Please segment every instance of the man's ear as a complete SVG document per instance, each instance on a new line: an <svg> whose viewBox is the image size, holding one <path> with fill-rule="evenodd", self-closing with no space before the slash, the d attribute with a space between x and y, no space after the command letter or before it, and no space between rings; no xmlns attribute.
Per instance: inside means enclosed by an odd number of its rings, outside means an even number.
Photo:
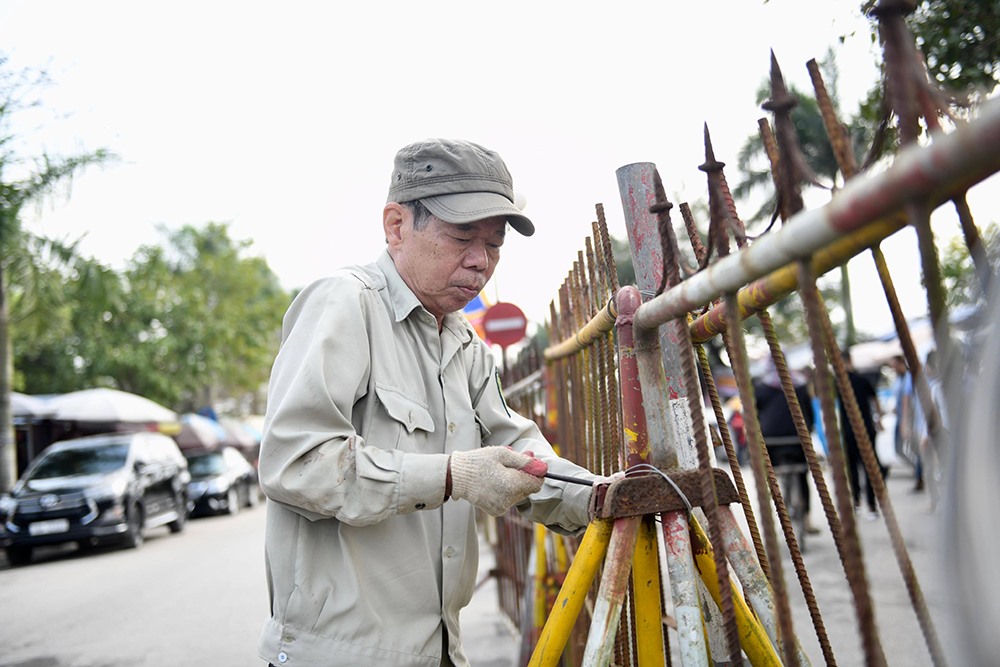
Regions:
<svg viewBox="0 0 1000 667"><path fill-rule="evenodd" d="M384 232L387 244L391 247L397 246L402 241L402 227L409 214L408 209L395 202L390 202L384 207L383 214L383 222Z"/></svg>

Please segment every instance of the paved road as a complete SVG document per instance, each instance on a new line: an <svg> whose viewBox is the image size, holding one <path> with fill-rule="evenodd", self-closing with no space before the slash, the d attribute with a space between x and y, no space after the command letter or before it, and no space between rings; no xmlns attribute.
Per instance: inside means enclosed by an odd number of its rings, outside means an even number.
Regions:
<svg viewBox="0 0 1000 667"><path fill-rule="evenodd" d="M165 527L149 531L146 543L138 550L103 549L89 554L61 551L38 552L35 564L25 567L0 570L0 589L3 601L0 611L0 664L4 667L127 667L196 664L230 667L261 665L255 654L256 635L268 609L262 570L263 506L236 515L191 520L182 534L170 534Z"/></svg>
<svg viewBox="0 0 1000 667"><path fill-rule="evenodd" d="M933 664L917 620L883 519L872 520L859 515L857 524L876 624L888 665L919 666ZM949 604L948 587L939 539L941 512L931 513L927 494L912 494L913 481L912 470L903 463L892 467L886 483L907 551L938 634L946 647L954 648L948 610ZM838 665L865 665L854 600L818 498L814 496L812 507L813 522L822 529L820 535L810 535L804 560L828 637ZM796 631L802 645L815 666L824 664L822 652L790 560L785 559L784 574L789 587ZM832 478L827 469L828 488L834 490Z"/></svg>
<svg viewBox="0 0 1000 667"><path fill-rule="evenodd" d="M196 664L218 667L265 667L256 655L257 634L269 611L263 571L264 510L263 506L234 515L191 520L182 534L172 535L165 528L152 530L140 550L104 549L83 555L69 548L40 550L33 565L11 569L0 555L0 667L161 667ZM483 585L464 614L468 651L475 667L514 667L518 645L497 605L493 579ZM493 562L487 552L482 565L482 578Z"/></svg>

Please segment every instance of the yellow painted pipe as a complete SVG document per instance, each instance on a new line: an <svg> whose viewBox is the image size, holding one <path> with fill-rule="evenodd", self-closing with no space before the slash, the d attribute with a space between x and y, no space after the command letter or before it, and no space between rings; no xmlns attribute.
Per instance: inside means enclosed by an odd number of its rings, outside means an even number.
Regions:
<svg viewBox="0 0 1000 667"><path fill-rule="evenodd" d="M612 532L613 521L609 519L596 519L588 526L576 555L571 565L552 610L543 628L528 665L532 667L554 667L558 664L598 570L606 555Z"/></svg>
<svg viewBox="0 0 1000 667"><path fill-rule="evenodd" d="M534 531L535 555L534 598L534 608L533 627L536 631L541 628L547 615L547 586L546 581L547 577L546 540L546 528L540 524L535 524Z"/></svg>
<svg viewBox="0 0 1000 667"><path fill-rule="evenodd" d="M740 644L751 664L755 667L781 667L782 664L765 630L751 610L736 587L730 582ZM721 608L721 598L717 572L712 547L704 530L692 515L690 522L692 530L692 551L702 579L716 604Z"/></svg>
<svg viewBox="0 0 1000 667"><path fill-rule="evenodd" d="M870 224L846 235L815 252L810 259L811 266L817 277L843 264L906 226L907 217L900 213ZM737 294L738 307L741 320L746 319L782 299L798 289L797 263L793 262L741 288ZM719 304L694 320L689 326L692 342L696 344L707 342L725 329L724 305Z"/></svg>
<svg viewBox="0 0 1000 667"><path fill-rule="evenodd" d="M569 561L569 557L566 546L565 537L554 533L556 564L557 572L561 573L565 573L568 567Z"/></svg>
<svg viewBox="0 0 1000 667"><path fill-rule="evenodd" d="M638 666L643 667L657 665L661 667L664 663L664 649L661 601L661 590L655 522L651 516L645 516L641 522L633 559L632 576L635 606L635 624Z"/></svg>

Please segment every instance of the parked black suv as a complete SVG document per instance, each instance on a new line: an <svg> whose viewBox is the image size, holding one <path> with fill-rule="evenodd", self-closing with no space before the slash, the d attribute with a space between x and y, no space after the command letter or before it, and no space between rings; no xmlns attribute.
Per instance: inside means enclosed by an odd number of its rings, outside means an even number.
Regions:
<svg viewBox="0 0 1000 667"><path fill-rule="evenodd" d="M0 498L0 543L12 565L29 564L35 546L75 542L82 548L104 543L119 543L132 549L141 546L146 529L166 524L171 532L180 532L184 527L188 513L187 485L191 481L186 460L171 437L156 432L135 432L99 435L64 441L51 445L33 461L9 494Z"/></svg>

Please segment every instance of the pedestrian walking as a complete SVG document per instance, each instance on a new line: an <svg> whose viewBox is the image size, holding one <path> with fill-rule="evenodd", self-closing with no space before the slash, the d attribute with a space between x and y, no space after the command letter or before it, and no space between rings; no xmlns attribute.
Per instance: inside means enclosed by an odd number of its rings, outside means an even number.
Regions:
<svg viewBox="0 0 1000 667"><path fill-rule="evenodd" d="M788 473L795 476L802 501L803 526L807 533L814 534L820 530L812 524L810 516L811 501L809 474L805 466L807 462L798 432L776 368L769 357L768 364L761 376L754 381L753 385L760 432L773 467L778 469L786 465L802 468L800 472ZM806 377L800 373L790 370L794 390L808 430L812 432L815 420L811 397L808 390Z"/></svg>
<svg viewBox="0 0 1000 667"><path fill-rule="evenodd" d="M867 512L863 515L869 519L877 519L879 515L873 483L864 464L857 439L848 416L845 397L839 396L840 420L849 482L856 512L860 511L861 480L864 483ZM875 444L878 430L881 430L881 408L874 384L855 370L849 349L844 349L841 354L846 367L848 379L862 417L863 425L879 470L883 478L887 475L888 469L880 462Z"/></svg>
<svg viewBox="0 0 1000 667"><path fill-rule="evenodd" d="M929 428L929 420L928 411L920 400L914 400L914 438L918 445L923 467L923 479L929 491L931 512L935 510L941 498L940 481L943 477L943 454L940 443L948 442L947 436L949 425L946 403L943 393L943 385L937 359L937 351L932 349L927 354L923 369L930 392L931 401L939 419L939 437L933 437Z"/></svg>
<svg viewBox="0 0 1000 667"><path fill-rule="evenodd" d="M894 435L894 447L897 454L913 464L915 481L912 491L916 493L924 492L924 483L919 444L914 441L913 427L914 417L914 400L912 376L902 355L896 355L890 359L889 364L895 375L895 381L893 387L895 420Z"/></svg>

